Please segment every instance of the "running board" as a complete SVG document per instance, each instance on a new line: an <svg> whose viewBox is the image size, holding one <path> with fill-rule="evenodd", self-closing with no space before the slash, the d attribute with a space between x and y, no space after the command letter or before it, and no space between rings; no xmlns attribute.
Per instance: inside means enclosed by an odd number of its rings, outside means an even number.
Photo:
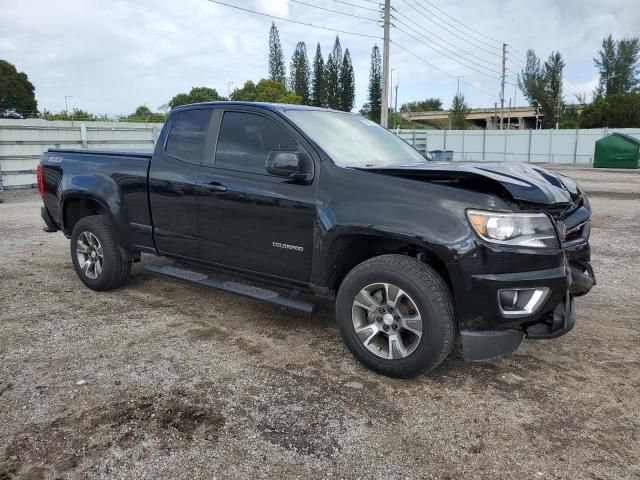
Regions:
<svg viewBox="0 0 640 480"><path fill-rule="evenodd" d="M199 285L219 290L233 293L274 304L283 307L291 309L308 314L313 314L316 309L316 305L300 300L283 296L277 292L250 285L232 281L223 281L212 278L205 274L201 273L177 268L170 266L146 265L145 269L151 272L174 278L181 279Z"/></svg>

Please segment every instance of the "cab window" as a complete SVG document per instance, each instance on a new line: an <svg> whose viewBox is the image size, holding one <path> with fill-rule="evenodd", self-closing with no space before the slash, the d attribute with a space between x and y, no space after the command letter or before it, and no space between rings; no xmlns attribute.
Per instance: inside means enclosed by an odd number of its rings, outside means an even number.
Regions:
<svg viewBox="0 0 640 480"><path fill-rule="evenodd" d="M302 152L302 148L296 140L282 127L272 120L261 115L242 112L225 112L222 121L215 157L215 167L225 169L266 175L265 162L270 152L276 150L285 150Z"/></svg>

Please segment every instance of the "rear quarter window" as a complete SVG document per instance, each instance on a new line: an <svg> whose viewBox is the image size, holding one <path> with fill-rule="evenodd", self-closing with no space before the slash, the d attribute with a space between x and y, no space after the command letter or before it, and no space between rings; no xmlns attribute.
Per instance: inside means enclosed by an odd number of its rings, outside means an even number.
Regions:
<svg viewBox="0 0 640 480"><path fill-rule="evenodd" d="M165 150L167 155L178 160L189 163L199 165L202 161L207 132L211 115L211 110L205 109L195 110L180 112L176 115L167 138Z"/></svg>

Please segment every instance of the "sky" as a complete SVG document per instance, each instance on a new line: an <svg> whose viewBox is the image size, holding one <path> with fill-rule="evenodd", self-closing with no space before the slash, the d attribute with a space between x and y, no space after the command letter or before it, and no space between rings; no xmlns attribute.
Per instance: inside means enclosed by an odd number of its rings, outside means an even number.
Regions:
<svg viewBox="0 0 640 480"><path fill-rule="evenodd" d="M156 110L178 93L187 92L194 86L214 87L222 95L248 81L267 77L268 37L271 21L276 21L288 66L297 41L304 41L311 59L319 42L326 59L337 33L248 13L203 0L0 0L0 56L27 74L35 87L39 110L63 111L67 95L69 107L112 115L132 113L140 104ZM499 99L500 44L508 43L507 74L513 78L522 64L523 53L531 47L542 59L558 49L565 58L565 99L572 101L574 91L592 93L598 78L592 62L605 35L621 38L640 34L640 3L627 0L448 0L391 0L395 18L391 32L390 67L394 69L392 86L398 84L398 103L438 96L447 107L457 90L457 77L462 75L460 89L472 108L490 107ZM376 37L372 38L339 33L342 47L350 49L356 76L356 110L366 101L371 49L374 44L383 45L377 0L222 0L226 3L300 22ZM505 102L514 97L514 85L507 84ZM526 104L519 90L515 95L516 105Z"/></svg>

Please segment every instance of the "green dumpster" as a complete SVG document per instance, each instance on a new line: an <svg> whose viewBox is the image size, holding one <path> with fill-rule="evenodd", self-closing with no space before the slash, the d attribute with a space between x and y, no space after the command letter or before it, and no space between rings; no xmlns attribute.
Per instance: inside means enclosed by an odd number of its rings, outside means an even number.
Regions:
<svg viewBox="0 0 640 480"><path fill-rule="evenodd" d="M614 133L606 137L596 141L594 160L593 166L597 168L640 168L640 140L625 134L619 133Z"/></svg>

